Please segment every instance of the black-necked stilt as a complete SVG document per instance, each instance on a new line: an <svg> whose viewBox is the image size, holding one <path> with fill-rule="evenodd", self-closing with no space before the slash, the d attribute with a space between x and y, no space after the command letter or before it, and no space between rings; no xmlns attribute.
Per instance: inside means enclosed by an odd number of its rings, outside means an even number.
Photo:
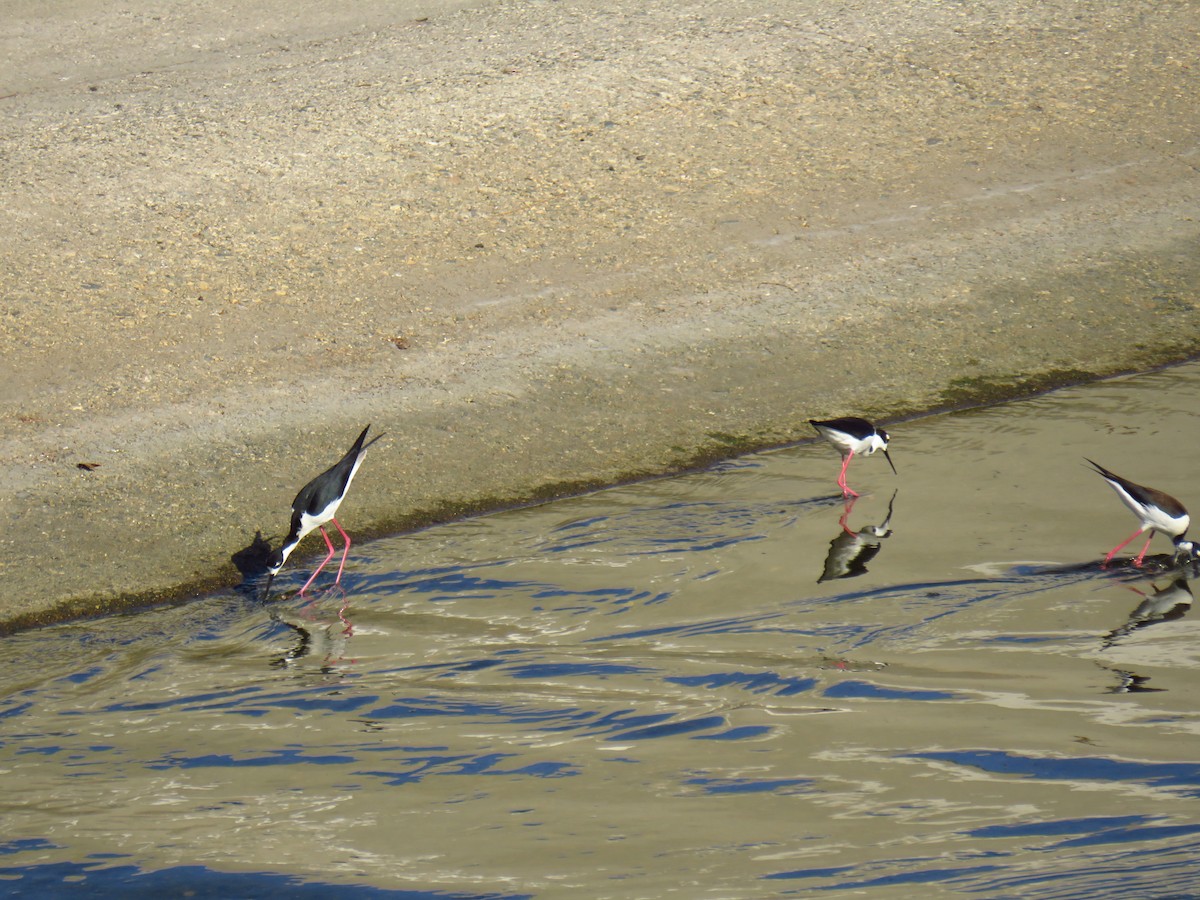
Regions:
<svg viewBox="0 0 1200 900"><path fill-rule="evenodd" d="M364 444L370 424L362 432L353 446L340 461L304 486L293 501L290 531L279 549L272 554L268 563L269 578L266 589L269 594L272 581L301 540L314 529L319 529L328 547L328 554L299 591L302 595L335 553L334 546L323 526L328 522L333 522L346 543L335 582L339 584L351 541L334 516L362 462L367 449L384 435L379 435Z"/></svg>
<svg viewBox="0 0 1200 900"><path fill-rule="evenodd" d="M808 420L824 438L835 446L842 455L843 463L837 482L844 495L858 497L858 493L849 488L846 482L846 472L851 459L857 454L869 455L878 450L882 450L895 475L896 471L887 449L890 438L887 432L864 419L855 417L846 417L827 420Z"/></svg>
<svg viewBox="0 0 1200 900"><path fill-rule="evenodd" d="M1159 490L1133 483L1109 471L1089 459L1084 458L1112 487L1122 501L1141 521L1141 527L1107 554L1103 563L1109 563L1114 555L1135 538L1146 531L1150 532L1140 553L1133 562L1136 567L1141 565L1155 532L1160 532L1172 539L1178 555L1194 556L1196 551L1192 542L1183 540L1190 522L1187 510L1177 499Z"/></svg>

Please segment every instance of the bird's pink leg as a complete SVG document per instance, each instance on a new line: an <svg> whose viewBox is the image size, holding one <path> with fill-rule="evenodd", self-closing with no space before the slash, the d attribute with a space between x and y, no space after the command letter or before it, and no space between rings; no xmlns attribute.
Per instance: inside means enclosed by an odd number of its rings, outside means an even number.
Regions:
<svg viewBox="0 0 1200 900"><path fill-rule="evenodd" d="M1116 554L1124 547L1141 534L1143 533L1143 529L1139 529L1111 550L1105 558L1104 565L1107 565ZM1140 565L1140 557L1139 560L1135 565Z"/></svg>
<svg viewBox="0 0 1200 900"><path fill-rule="evenodd" d="M860 495L848 487L846 480L846 473L849 464L854 455L853 451L849 451L843 459L843 465L837 483L842 488L844 497L857 497Z"/></svg>
<svg viewBox="0 0 1200 900"><path fill-rule="evenodd" d="M333 556L335 551L332 543L328 535L323 527L319 526L319 530L324 538L328 548L328 554L312 574L299 593L303 595L307 589L312 583L320 572Z"/></svg>
<svg viewBox="0 0 1200 900"><path fill-rule="evenodd" d="M1135 567L1140 567L1142 564L1146 553L1154 536L1154 532L1152 529L1140 553L1133 563Z"/></svg>
<svg viewBox="0 0 1200 900"><path fill-rule="evenodd" d="M344 551L334 584L339 584L346 560L351 544L351 539L338 522L335 517L332 521L345 541Z"/></svg>

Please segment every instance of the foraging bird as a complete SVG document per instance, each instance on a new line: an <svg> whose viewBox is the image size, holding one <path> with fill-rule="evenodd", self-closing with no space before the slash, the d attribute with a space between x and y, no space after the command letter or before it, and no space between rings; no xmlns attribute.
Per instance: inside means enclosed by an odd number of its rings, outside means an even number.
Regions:
<svg viewBox="0 0 1200 900"><path fill-rule="evenodd" d="M846 472L851 459L857 454L870 455L877 450L882 450L895 475L896 471L888 453L889 434L883 429L877 427L865 419L854 417L846 417L827 420L808 420L824 438L835 446L842 455L843 463L837 482L845 497L860 496L846 484Z"/></svg>
<svg viewBox="0 0 1200 900"><path fill-rule="evenodd" d="M328 548L328 554L299 591L302 595L335 553L334 546L323 526L328 522L334 523L345 542L343 554L335 582L339 583L352 540L334 517L362 461L367 449L384 435L379 435L364 444L370 424L362 432L353 446L339 462L315 478L302 488L292 503L293 514L289 533L278 550L271 555L268 564L269 579L267 585L268 595L272 581L301 540L314 529L320 530Z"/></svg>
<svg viewBox="0 0 1200 900"><path fill-rule="evenodd" d="M1115 554L1135 538L1148 530L1149 535L1140 553L1133 562L1134 567L1141 565L1155 532L1160 532L1172 539L1176 549L1176 556L1185 555L1192 558L1196 553L1193 542L1183 540L1190 522L1187 510L1176 498L1156 489L1135 484L1107 470L1089 459L1084 458L1112 487L1122 501L1141 521L1141 527L1107 554L1103 564L1108 564Z"/></svg>

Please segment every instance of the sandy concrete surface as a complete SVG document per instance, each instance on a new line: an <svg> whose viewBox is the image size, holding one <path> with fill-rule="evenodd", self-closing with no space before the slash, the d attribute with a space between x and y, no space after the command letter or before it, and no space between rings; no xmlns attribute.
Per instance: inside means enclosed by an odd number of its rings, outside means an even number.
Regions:
<svg viewBox="0 0 1200 900"><path fill-rule="evenodd" d="M826 0L538 0L180 3L16 0L0 9L0 256L0 618L11 628L158 600L239 579L230 557L261 533L278 543L296 489L342 454L365 422L389 435L372 450L339 517L354 535L378 534L811 436L808 417L858 413L885 418L1186 357L1198 351L1200 6L1191 2Z"/></svg>

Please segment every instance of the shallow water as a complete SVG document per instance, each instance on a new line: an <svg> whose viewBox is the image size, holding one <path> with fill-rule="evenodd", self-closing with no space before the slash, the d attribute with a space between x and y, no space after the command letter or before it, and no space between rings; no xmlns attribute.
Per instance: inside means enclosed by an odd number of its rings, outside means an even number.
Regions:
<svg viewBox="0 0 1200 900"><path fill-rule="evenodd" d="M235 591L174 608L29 632L6 639L0 677L0 770L4 775L0 893L29 896L71 892L207 896L320 895L426 897L750 898L783 896L1174 897L1200 894L1200 644L1184 572L1097 563L1137 522L1081 456L1196 504L1198 363L997 407L895 424L892 449L899 476L878 456L853 462L849 481L865 494L847 514L833 493L838 456L823 443L741 458L693 475L638 484L354 547L342 585L308 603L292 595L308 575L302 564L282 575L285 597L265 605ZM342 519L353 530L353 493Z"/></svg>

